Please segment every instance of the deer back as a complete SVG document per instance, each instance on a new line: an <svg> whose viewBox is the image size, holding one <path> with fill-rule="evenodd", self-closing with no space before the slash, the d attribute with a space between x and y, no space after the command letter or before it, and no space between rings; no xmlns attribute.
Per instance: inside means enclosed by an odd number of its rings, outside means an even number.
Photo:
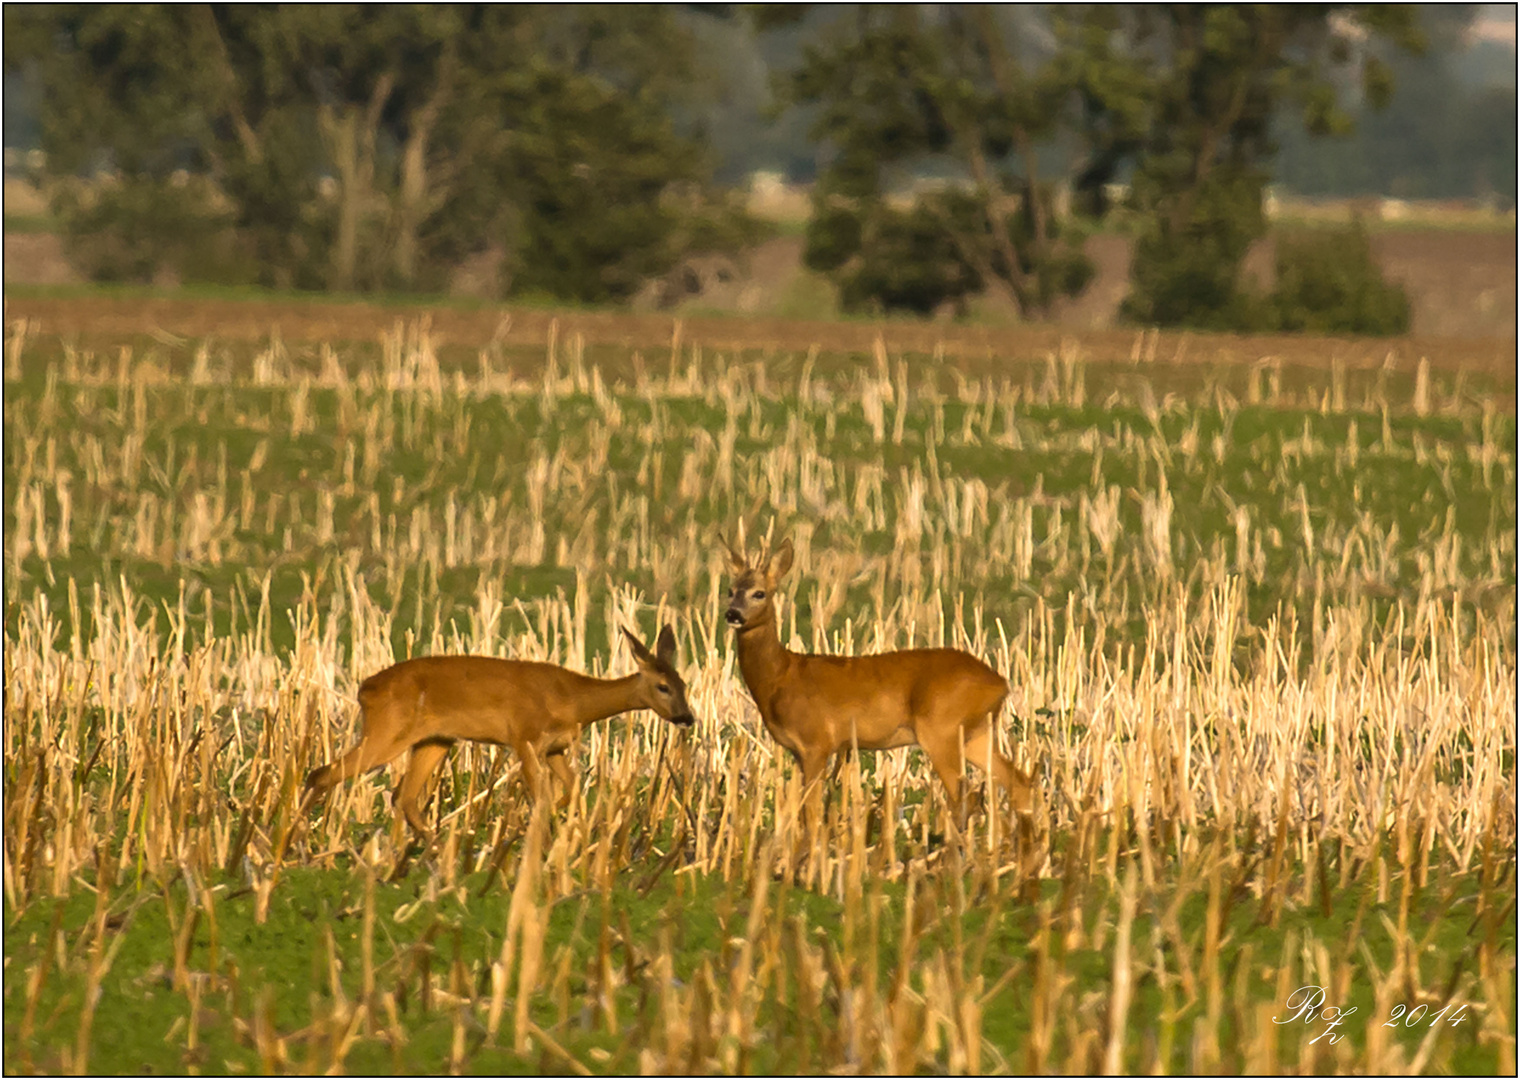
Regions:
<svg viewBox="0 0 1520 1080"><path fill-rule="evenodd" d="M414 742L433 737L510 744L533 738L554 727L576 723L570 707L579 689L596 680L548 663L475 656L437 656L405 660L366 679L357 696L364 711L366 735L399 727Z"/></svg>
<svg viewBox="0 0 1520 1080"><path fill-rule="evenodd" d="M793 654L784 675L770 685L750 686L769 729L817 733L835 748L853 744L865 749L881 749L921 742L920 734L929 727L971 727L1000 706L1009 689L1003 677L972 655L953 649L920 649L856 657Z"/></svg>

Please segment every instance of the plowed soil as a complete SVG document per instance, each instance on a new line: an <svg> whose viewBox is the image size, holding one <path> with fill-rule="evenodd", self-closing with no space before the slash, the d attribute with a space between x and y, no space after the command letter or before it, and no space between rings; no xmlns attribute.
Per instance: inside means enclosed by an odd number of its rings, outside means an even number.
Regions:
<svg viewBox="0 0 1520 1080"><path fill-rule="evenodd" d="M438 351L467 359L492 342L525 358L555 335L561 342L642 350L649 362L661 362L675 338L711 349L769 353L871 354L880 339L891 353L959 357L966 372L995 373L1003 361L1039 361L1051 355L1078 355L1090 362L1181 364L1273 361L1299 368L1326 369L1338 362L1351 371L1384 368L1411 374L1422 357L1434 371L1481 376L1486 386L1513 403L1516 367L1516 269L1514 232L1415 231L1375 233L1374 253L1388 276L1404 285L1412 300L1415 334L1398 340L1156 332L1114 327L1118 304L1127 287L1128 241L1118 236L1095 236L1089 241L1099 274L1087 293L1061 311L1058 325L965 325L942 321L882 320L817 321L761 316L602 311L499 305L366 303L325 299L199 299L171 293L136 296L6 296L6 324L28 320L28 332L107 352L136 337L257 343L277 334L286 343L375 343L383 333L426 316ZM44 284L37 267L9 257L27 236L6 236L8 283ZM1245 272L1268 287L1272 264L1270 239L1253 250ZM799 273L800 242L792 242L788 265L772 267L764 274L776 289Z"/></svg>
<svg viewBox="0 0 1520 1080"><path fill-rule="evenodd" d="M992 327L901 321L816 321L714 316L674 319L667 315L494 306L475 309L441 306L376 305L359 302L237 300L131 297L59 298L20 296L5 299L6 323L29 320L30 331L92 346L141 335L223 340L263 340L276 333L286 342L371 342L400 324L427 316L438 347L482 348L493 341L519 346L547 343L552 329L562 343L579 334L587 343L643 349L669 349L674 337L709 348L871 354L879 337L891 352L944 353L971 359L1035 359L1075 349L1087 361L1150 361L1163 363L1280 360L1286 364L1328 368L1333 358L1356 370L1389 365L1410 371L1422 356L1436 369L1489 375L1513 383L1515 369L1514 338L1437 338L1365 339L1275 335L1252 336L1106 329L1084 330L1040 326Z"/></svg>

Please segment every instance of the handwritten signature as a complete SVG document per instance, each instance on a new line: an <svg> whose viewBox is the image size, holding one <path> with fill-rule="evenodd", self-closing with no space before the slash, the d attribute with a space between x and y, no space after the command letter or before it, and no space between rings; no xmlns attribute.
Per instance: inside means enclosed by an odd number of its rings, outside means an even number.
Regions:
<svg viewBox="0 0 1520 1080"><path fill-rule="evenodd" d="M1284 1025L1301 1021L1307 1025L1323 1023L1326 1028L1309 1041L1311 1045L1328 1036L1330 1045L1338 1042L1342 1035L1336 1031L1350 1016L1358 1011L1358 1006L1342 1007L1326 1004L1326 989L1317 985L1306 985L1293 992L1285 1004L1290 1013L1286 1018L1272 1017L1274 1023ZM1395 1004L1390 1011L1390 1018L1381 1025L1397 1029L1401 1020L1404 1027L1412 1027L1424 1021L1428 1013L1428 1007L1422 1003L1409 1010L1404 1004ZM1466 1020L1467 1003L1450 1002L1430 1019L1429 1027L1444 1020L1455 1026Z"/></svg>

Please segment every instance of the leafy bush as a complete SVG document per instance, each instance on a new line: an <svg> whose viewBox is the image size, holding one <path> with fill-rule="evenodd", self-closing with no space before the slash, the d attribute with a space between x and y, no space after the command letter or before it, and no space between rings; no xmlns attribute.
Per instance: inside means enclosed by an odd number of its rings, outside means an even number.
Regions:
<svg viewBox="0 0 1520 1080"><path fill-rule="evenodd" d="M981 278L959 254L943 223L923 204L906 211L895 210L881 201L871 200L863 214L836 207L822 211L809 229L805 261L810 268L832 273L840 289L841 306L847 311L902 310L928 315L945 301L958 302L981 287Z"/></svg>
<svg viewBox="0 0 1520 1080"><path fill-rule="evenodd" d="M809 269L828 274L840 290L841 305L848 311L899 310L926 315L948 302L960 306L967 297L997 283L1021 282L1020 309L1044 313L1058 297L1078 295L1091 279L1095 268L1081 250L1081 237L1065 230L1051 208L1048 190L1040 195L1045 216L1043 241L1037 243L1031 208L1026 200L1005 220L1016 266L1011 267L987 223L985 204L976 196L963 191L949 190L921 196L910 209L896 209L875 191L863 197L817 198L809 226L804 260Z"/></svg>
<svg viewBox="0 0 1520 1080"><path fill-rule="evenodd" d="M1048 311L1058 298L1079 296L1096 274L1096 267L1084 251L1082 229L1076 226L1077 218L1064 218L1056 212L1052 186L1040 185L1035 191L1026 191L1017 212L1008 219L1009 232L1021 272L1030 276L1030 287L1037 310ZM1035 200L1043 216L1044 229L1049 242L1043 246L1036 242ZM1031 253L1040 250L1042 256L1036 260ZM1003 260L997 257L994 264L1001 266ZM975 211L969 206L962 213Z"/></svg>
<svg viewBox="0 0 1520 1080"><path fill-rule="evenodd" d="M679 257L716 253L733 254L754 246L777 234L776 225L749 214L743 194L732 190L722 190L695 183L675 184L666 193L665 204L675 214L676 226L667 241Z"/></svg>
<svg viewBox="0 0 1520 1080"><path fill-rule="evenodd" d="M1407 333L1411 315L1409 299L1402 287L1384 279L1373 258L1366 234L1358 222L1348 229L1284 236L1278 239L1276 258L1277 286L1270 299L1277 326L1282 330L1385 336Z"/></svg>
<svg viewBox="0 0 1520 1080"><path fill-rule="evenodd" d="M59 185L52 198L53 211L62 225L66 249L73 264L92 281L147 284L164 271L187 281L229 280L241 277L239 249L231 215L208 182L199 177L183 177L177 182L141 177L100 177L90 181L76 180Z"/></svg>

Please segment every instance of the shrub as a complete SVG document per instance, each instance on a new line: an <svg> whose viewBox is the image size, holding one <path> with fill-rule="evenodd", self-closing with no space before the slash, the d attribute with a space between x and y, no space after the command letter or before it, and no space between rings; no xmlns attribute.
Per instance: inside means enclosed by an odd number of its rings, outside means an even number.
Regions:
<svg viewBox="0 0 1520 1080"><path fill-rule="evenodd" d="M62 224L66 248L73 264L92 281L148 284L164 272L186 281L235 281L247 275L246 260L233 228L232 215L210 183L193 175L178 182L142 177L99 177L94 180L66 182L55 191L52 208Z"/></svg>
<svg viewBox="0 0 1520 1080"><path fill-rule="evenodd" d="M960 256L941 222L923 205L901 212L879 203L874 219L866 223L861 240L860 258L839 279L842 306L848 311L903 310L926 316L946 301L957 304L981 287L981 278Z"/></svg>
<svg viewBox="0 0 1520 1080"><path fill-rule="evenodd" d="M1277 286L1270 299L1278 327L1283 330L1385 336L1407 333L1410 323L1410 303L1403 287L1385 280L1375 262L1365 232L1358 223L1347 229L1280 237L1276 257Z"/></svg>

